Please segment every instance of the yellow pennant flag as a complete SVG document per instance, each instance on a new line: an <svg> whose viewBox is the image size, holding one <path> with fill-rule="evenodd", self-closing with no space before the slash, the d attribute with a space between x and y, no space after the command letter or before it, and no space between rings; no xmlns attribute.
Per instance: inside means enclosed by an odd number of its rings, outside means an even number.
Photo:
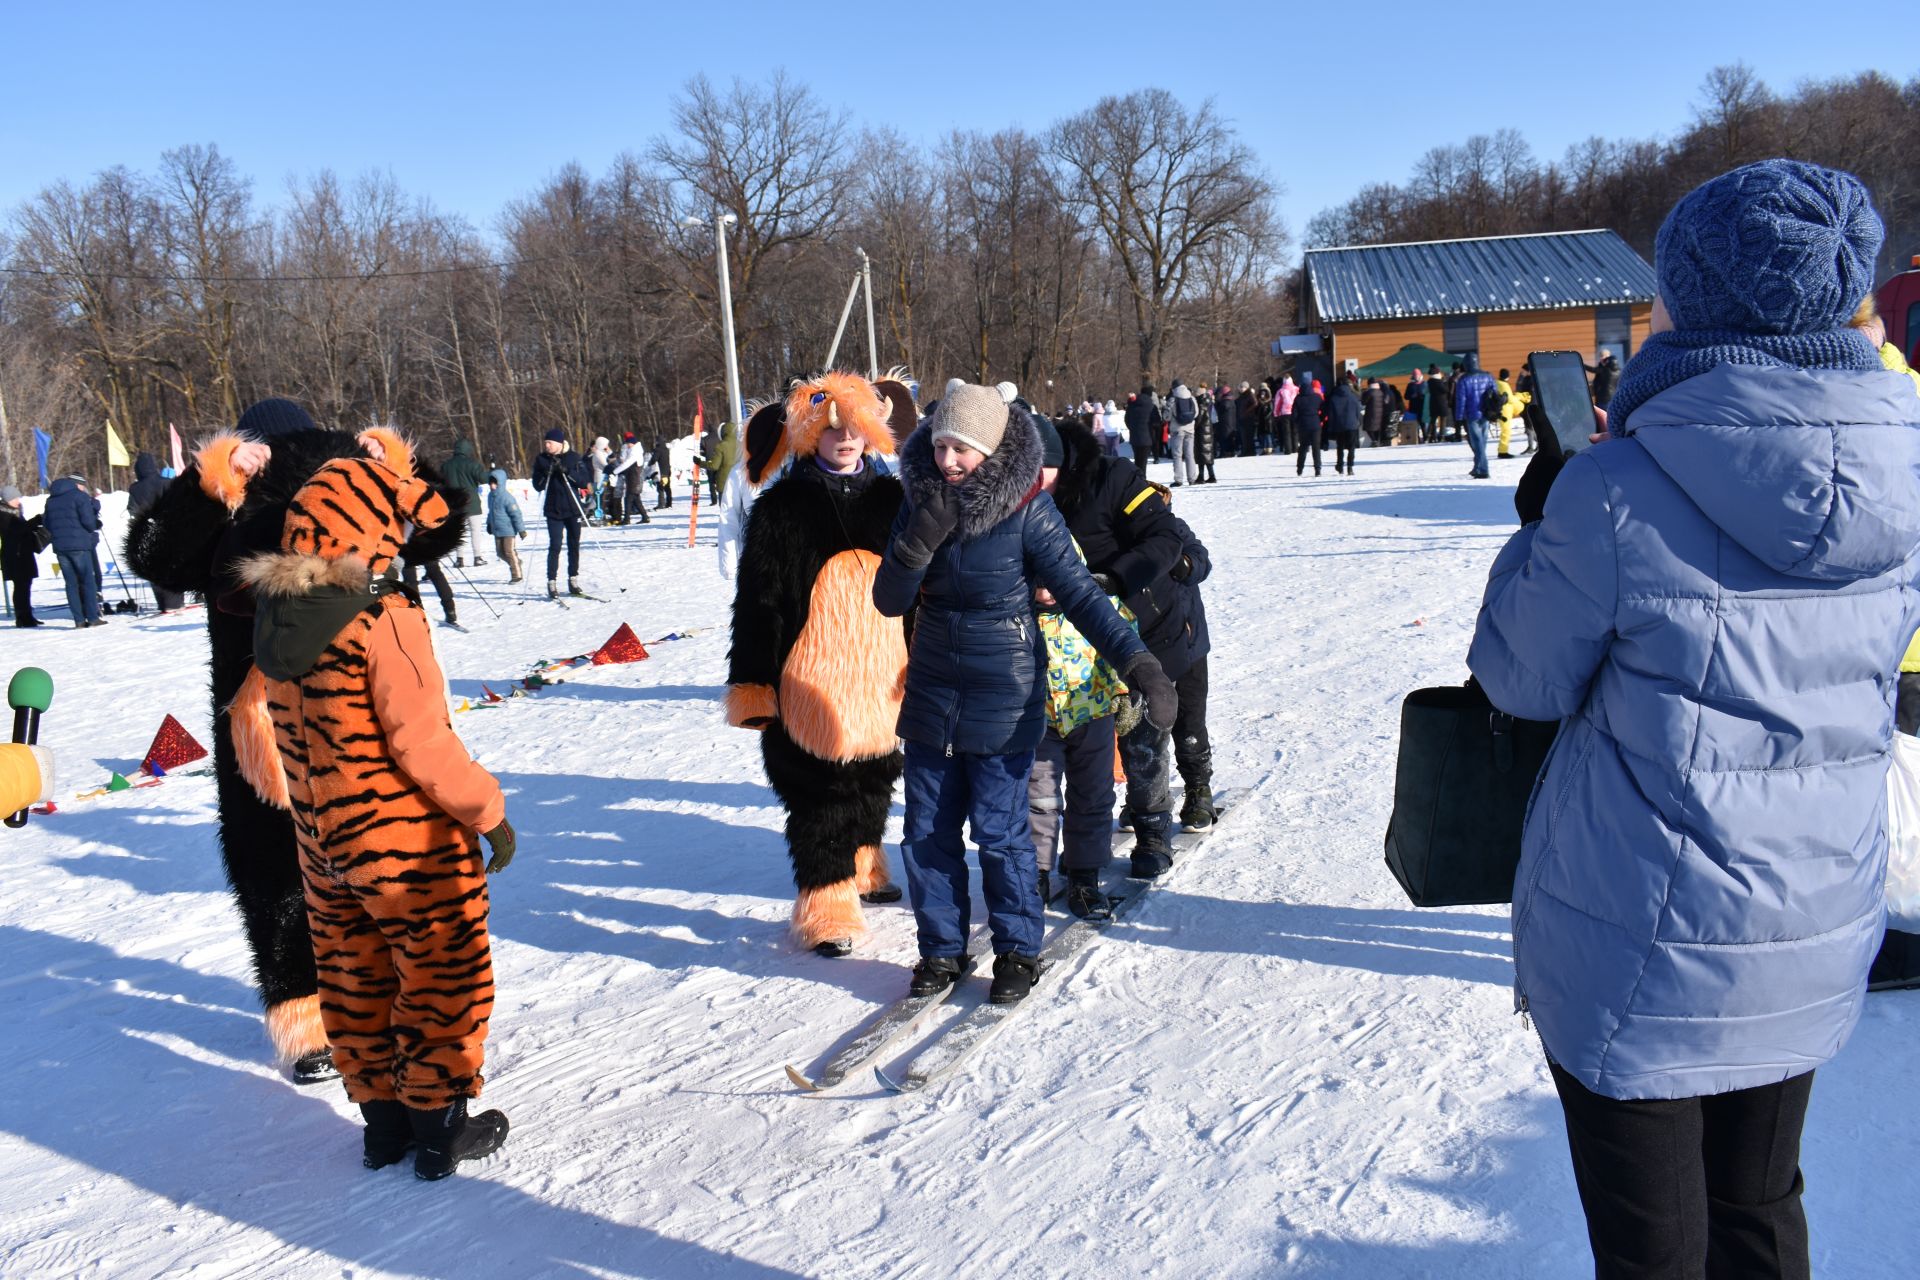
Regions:
<svg viewBox="0 0 1920 1280"><path fill-rule="evenodd" d="M108 461L109 467L127 467L132 465L127 449L113 427L109 419L106 423Z"/></svg>

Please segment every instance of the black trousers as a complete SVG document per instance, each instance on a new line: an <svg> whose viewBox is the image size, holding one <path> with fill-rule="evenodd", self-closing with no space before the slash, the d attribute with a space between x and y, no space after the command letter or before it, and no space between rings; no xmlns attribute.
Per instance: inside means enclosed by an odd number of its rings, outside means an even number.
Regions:
<svg viewBox="0 0 1920 1280"><path fill-rule="evenodd" d="M1211 742L1207 726L1208 675L1207 660L1204 656L1175 682L1179 708L1171 731L1160 733L1143 716L1130 734L1120 738L1119 748L1126 777L1126 807L1137 821L1171 812L1171 766L1176 765L1186 786L1211 785Z"/></svg>
<svg viewBox="0 0 1920 1280"><path fill-rule="evenodd" d="M36 621L31 604L32 578L22 577L11 580L13 607L16 626L30 625Z"/></svg>
<svg viewBox="0 0 1920 1280"><path fill-rule="evenodd" d="M1813 1079L1811 1072L1774 1084L1707 1097L1675 1100L1620 1101L1592 1093L1555 1063L1550 1065L1565 1115L1574 1171L1587 1221L1598 1280L1795 1280L1810 1277L1808 1232L1801 1200L1800 1141Z"/></svg>
<svg viewBox="0 0 1920 1280"><path fill-rule="evenodd" d="M407 592L417 603L421 603L419 577L423 571L436 590L444 616L451 622L456 616L456 605L452 589L438 561L429 561L422 565L417 565L410 561L404 561L404 579Z"/></svg>
<svg viewBox="0 0 1920 1280"><path fill-rule="evenodd" d="M1350 474L1353 468L1357 433L1349 431L1337 431L1331 433L1331 442L1336 458L1335 465L1336 471L1346 470Z"/></svg>
<svg viewBox="0 0 1920 1280"><path fill-rule="evenodd" d="M1153 450L1151 444L1143 440L1130 440L1131 451L1137 468L1143 479L1147 476L1148 464L1151 459Z"/></svg>
<svg viewBox="0 0 1920 1280"><path fill-rule="evenodd" d="M1315 475L1321 474L1321 433L1319 429L1296 425L1295 432L1297 443L1297 474L1303 473L1308 452L1311 448Z"/></svg>

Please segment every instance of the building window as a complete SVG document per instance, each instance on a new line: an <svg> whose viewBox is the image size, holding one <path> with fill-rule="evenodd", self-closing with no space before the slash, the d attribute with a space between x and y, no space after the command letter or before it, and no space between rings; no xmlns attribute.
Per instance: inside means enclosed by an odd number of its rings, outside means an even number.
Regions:
<svg viewBox="0 0 1920 1280"><path fill-rule="evenodd" d="M1469 353L1478 354L1478 316L1443 316L1442 348L1455 356L1463 356Z"/></svg>
<svg viewBox="0 0 1920 1280"><path fill-rule="evenodd" d="M1597 362L1599 350L1605 349L1614 353L1623 364L1631 355L1631 307L1626 305L1596 307L1595 312L1595 339L1593 357Z"/></svg>

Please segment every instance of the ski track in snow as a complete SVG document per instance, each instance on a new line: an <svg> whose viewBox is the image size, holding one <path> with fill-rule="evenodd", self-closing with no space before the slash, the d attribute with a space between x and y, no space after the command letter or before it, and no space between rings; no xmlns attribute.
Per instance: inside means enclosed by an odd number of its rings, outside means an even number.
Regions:
<svg viewBox="0 0 1920 1280"><path fill-rule="evenodd" d="M1464 447L1361 452L1365 476L1296 479L1282 459L1224 460L1220 485L1179 492L1175 504L1215 553L1209 605L1216 785L1240 793L1213 839L1169 874L1142 908L1042 986L1028 1009L955 1078L923 1094L891 1098L865 1072L823 1097L792 1090L781 1064L814 1070L904 984L915 946L905 905L869 909L872 940L840 962L794 952L784 936L790 896L780 810L764 784L755 740L721 719L730 588L717 574L709 534L687 551L683 507L651 526L588 532L584 576L607 601L560 608L502 585L497 562L469 572L504 615L497 621L457 578L466 633L435 630L455 698L503 689L535 659L587 652L627 620L642 637L709 627L633 666L584 668L535 697L456 717L456 728L507 788L521 853L492 887L497 983L486 1098L514 1120L505 1152L441 1185L359 1168L357 1116L336 1085L296 1090L269 1069L240 933L222 886L207 777L85 802L66 799L133 767L166 711L207 740L203 619L114 619L100 632L6 632L6 667L45 665L59 689L42 736L59 753L61 813L0 836L0 1274L10 1277L940 1276L1578 1277L1592 1273L1556 1105L1536 1040L1512 1012L1505 909L1413 910L1381 863L1400 698L1413 687L1459 680L1485 569L1512 528L1510 462L1489 485L1464 480ZM1920 994L1874 995L1856 1037L1815 1088L1804 1157L1817 1273L1869 1280L1920 1254L1914 1054ZM41 580L40 608L56 617L57 584Z"/></svg>

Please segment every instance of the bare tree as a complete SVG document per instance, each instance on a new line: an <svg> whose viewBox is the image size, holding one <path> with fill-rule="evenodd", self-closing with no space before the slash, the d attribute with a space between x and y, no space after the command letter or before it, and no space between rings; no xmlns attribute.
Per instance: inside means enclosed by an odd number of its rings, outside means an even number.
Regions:
<svg viewBox="0 0 1920 1280"><path fill-rule="evenodd" d="M1059 186L1065 199L1086 213L1129 284L1142 379L1152 381L1158 377L1161 349L1196 255L1221 238L1240 236L1258 245L1263 256L1276 253L1284 238L1273 209L1276 192L1254 156L1208 102L1191 113L1165 90L1153 89L1101 100L1096 106L1057 125L1049 136L1050 150L1060 168Z"/></svg>

